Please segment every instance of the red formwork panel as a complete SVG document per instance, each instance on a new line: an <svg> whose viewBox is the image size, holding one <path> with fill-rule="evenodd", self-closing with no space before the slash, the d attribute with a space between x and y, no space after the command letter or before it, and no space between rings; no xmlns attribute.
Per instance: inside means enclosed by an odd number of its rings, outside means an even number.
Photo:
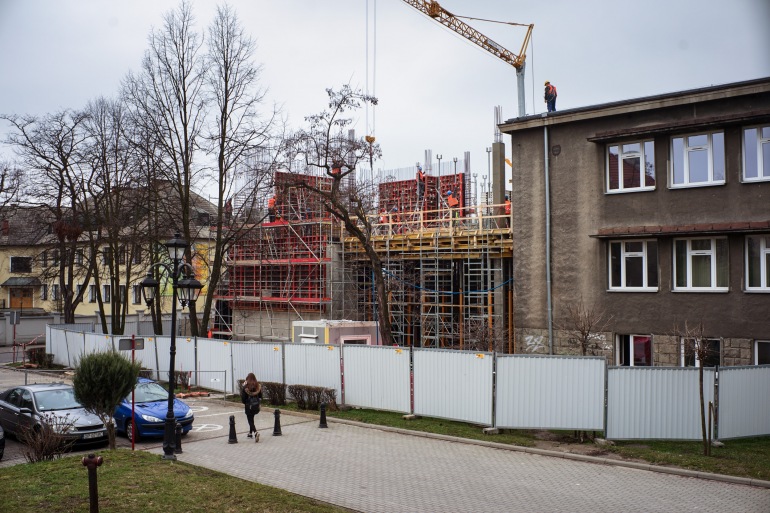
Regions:
<svg viewBox="0 0 770 513"><path fill-rule="evenodd" d="M387 182L379 184L379 203L381 212L391 212L395 207L400 212L416 211L420 210L433 211L439 210L446 207L444 200L447 192L451 190L460 203L460 207L467 207L467 202L464 172L459 174L438 177L430 175L426 177L426 188L422 202L419 202L417 180L410 180ZM434 212L427 217L438 215Z"/></svg>

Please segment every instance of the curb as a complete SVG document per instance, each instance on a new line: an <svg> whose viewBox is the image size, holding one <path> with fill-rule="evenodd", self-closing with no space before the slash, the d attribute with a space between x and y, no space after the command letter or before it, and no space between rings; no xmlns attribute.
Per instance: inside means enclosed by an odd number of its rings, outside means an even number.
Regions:
<svg viewBox="0 0 770 513"><path fill-rule="evenodd" d="M654 472L722 482L733 484L739 484L761 488L770 489L770 481L704 472L671 467L666 467L648 463L619 460L534 448L470 439L438 434L370 424L327 416L327 422L345 424L358 427L378 430L400 434L474 445L510 451L519 452L596 464L601 464L650 471ZM314 419L319 419L319 415L288 410L281 410L281 414L290 415Z"/></svg>

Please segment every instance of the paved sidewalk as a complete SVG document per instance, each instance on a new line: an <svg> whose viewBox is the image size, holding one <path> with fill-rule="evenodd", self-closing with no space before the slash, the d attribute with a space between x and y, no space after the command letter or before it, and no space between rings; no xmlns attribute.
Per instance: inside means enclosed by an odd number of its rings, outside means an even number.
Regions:
<svg viewBox="0 0 770 513"><path fill-rule="evenodd" d="M226 436L184 444L179 460L359 511L370 512L624 512L749 512L766 513L770 511L770 489L714 480L687 477L613 465L592 463L519 451L497 448L492 444L442 440L425 434L408 434L329 420L329 429L318 428L318 419L284 414L282 421L282 437L272 436L274 419L271 410L265 409L257 418L262 437L257 445L240 433L237 444L229 444Z"/></svg>

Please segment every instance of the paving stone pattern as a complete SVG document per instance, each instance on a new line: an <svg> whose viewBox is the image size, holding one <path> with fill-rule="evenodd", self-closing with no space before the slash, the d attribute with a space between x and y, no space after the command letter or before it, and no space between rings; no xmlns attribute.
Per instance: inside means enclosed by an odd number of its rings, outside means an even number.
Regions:
<svg viewBox="0 0 770 513"><path fill-rule="evenodd" d="M239 444L228 444L226 438L213 438L187 444L180 460L359 511L370 512L658 512L770 512L770 490L748 486L607 465L595 464L415 436L331 422L328 429L319 429L317 419L301 422L289 415L283 415L282 437L272 437L272 415L260 416L261 441L256 445L239 433Z"/></svg>

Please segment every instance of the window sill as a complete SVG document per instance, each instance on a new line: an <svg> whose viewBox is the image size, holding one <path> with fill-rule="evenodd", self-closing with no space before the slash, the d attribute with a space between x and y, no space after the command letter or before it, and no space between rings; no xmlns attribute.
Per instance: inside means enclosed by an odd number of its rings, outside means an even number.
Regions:
<svg viewBox="0 0 770 513"><path fill-rule="evenodd" d="M751 294L766 294L770 293L770 288L754 288L748 289L748 288L744 290L744 293Z"/></svg>
<svg viewBox="0 0 770 513"><path fill-rule="evenodd" d="M742 177L741 183L759 183L770 182L770 177L747 178L743 177Z"/></svg>
<svg viewBox="0 0 770 513"><path fill-rule="evenodd" d="M730 292L729 288L676 288L671 290L671 292L676 293L728 293Z"/></svg>
<svg viewBox="0 0 770 513"><path fill-rule="evenodd" d="M659 292L659 288L610 288L605 291L611 293L625 293L629 292L634 293L655 293Z"/></svg>
<svg viewBox="0 0 770 513"><path fill-rule="evenodd" d="M669 184L669 189L686 189L706 187L722 186L726 184L726 181L721 181L717 182L703 182L683 184Z"/></svg>
<svg viewBox="0 0 770 513"><path fill-rule="evenodd" d="M622 194L642 192L654 192L656 189L655 185L651 187L646 187L632 188L613 190L605 190L605 194L609 195Z"/></svg>

